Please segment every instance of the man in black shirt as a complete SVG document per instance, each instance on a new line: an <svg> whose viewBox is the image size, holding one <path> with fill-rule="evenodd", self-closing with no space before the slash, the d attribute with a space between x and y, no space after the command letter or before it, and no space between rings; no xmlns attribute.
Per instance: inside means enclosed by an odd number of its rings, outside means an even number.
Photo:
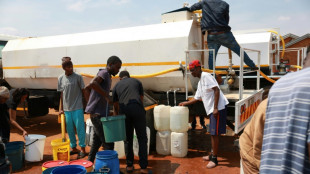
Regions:
<svg viewBox="0 0 310 174"><path fill-rule="evenodd" d="M126 169L128 173L133 172L133 164L134 160L133 147L133 134L135 129L137 135L139 146L139 164L141 168L140 173L148 173L147 167L148 163L147 154L147 143L146 124L146 120L145 111L143 105L143 88L141 82L136 79L130 77L128 71L122 71L119 76L121 81L117 83L113 90L114 115L122 114L126 114L126 135L127 139L125 143L126 161L127 165Z"/></svg>
<svg viewBox="0 0 310 174"><path fill-rule="evenodd" d="M231 27L229 25L229 4L224 1L220 0L203 0L199 2L192 5L189 9L189 11L202 10L201 30L204 35L207 31L207 37L208 49L214 49L215 59L221 45L222 45L230 49L240 56L240 47L236 40L231 31ZM244 55L244 61L253 71L258 69L253 62L245 52ZM213 69L213 51L209 51L209 69Z"/></svg>

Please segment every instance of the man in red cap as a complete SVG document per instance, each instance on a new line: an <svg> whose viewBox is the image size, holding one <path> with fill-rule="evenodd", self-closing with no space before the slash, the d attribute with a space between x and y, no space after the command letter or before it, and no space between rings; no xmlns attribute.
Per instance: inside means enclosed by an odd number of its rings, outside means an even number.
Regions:
<svg viewBox="0 0 310 174"><path fill-rule="evenodd" d="M189 68L191 72L192 76L200 78L195 96L193 100L183 102L178 105L184 106L193 104L202 99L206 112L210 118L210 123L209 130L211 134L211 140L213 152L209 155L203 157L204 160L209 161L207 168L214 168L218 163L217 159L219 140L219 134L226 134L226 125L227 107L228 101L221 91L217 82L214 77L210 74L206 72L202 72L200 63L198 60L194 60L189 64Z"/></svg>

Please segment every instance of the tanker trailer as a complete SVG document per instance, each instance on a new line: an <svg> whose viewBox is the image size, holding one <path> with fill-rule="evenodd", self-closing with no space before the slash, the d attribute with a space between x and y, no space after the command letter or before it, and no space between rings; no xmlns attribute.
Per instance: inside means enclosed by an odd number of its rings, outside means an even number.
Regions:
<svg viewBox="0 0 310 174"><path fill-rule="evenodd" d="M162 15L162 23L158 24L126 28L99 31L64 35L43 37L18 39L9 41L2 52L3 56L3 75L6 81L14 88L26 88L31 89L31 98L32 104L27 106L29 115L45 115L49 107L57 108L59 103L59 93L57 93L57 79L63 72L61 65L61 58L65 56L71 57L74 65L74 71L84 75L84 81L86 85L91 80L90 76L97 74L98 70L105 67L107 58L113 55L119 56L123 62L121 70L128 70L133 77L139 78L143 85L145 90L159 103L174 105L189 98L194 94L199 79L191 77L187 71L188 62L195 59L201 60L204 68L208 66L204 64L204 55L203 38L200 31L199 20L196 19L196 15L187 11L179 12L166 13ZM259 89L259 81L257 90L244 91L243 87L238 91L226 90L224 92L231 104L230 108L231 118L231 122L230 126L234 129L236 133L240 132L245 125L250 119L256 108L252 104L261 101L262 90ZM205 111L200 103L200 107L196 107L190 108L191 114L202 115ZM119 79L114 77L112 83L112 88ZM235 80L242 86L243 86L242 80ZM241 113L246 111L247 114L241 118ZM237 79L244 79L240 74ZM239 112L242 105L243 111ZM238 104L239 100L244 103ZM29 113L31 111L36 113Z"/></svg>

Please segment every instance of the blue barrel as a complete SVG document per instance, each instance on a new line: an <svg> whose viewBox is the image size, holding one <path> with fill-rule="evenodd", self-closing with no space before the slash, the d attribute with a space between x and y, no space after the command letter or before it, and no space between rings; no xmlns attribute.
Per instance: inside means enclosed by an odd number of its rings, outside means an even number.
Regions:
<svg viewBox="0 0 310 174"><path fill-rule="evenodd" d="M120 172L118 155L116 151L112 150L105 150L103 151L97 152L96 156L95 167L95 172L102 172L108 174L119 174Z"/></svg>
<svg viewBox="0 0 310 174"><path fill-rule="evenodd" d="M48 168L41 173L43 174L51 174L54 169L58 167L50 167L52 168Z"/></svg>
<svg viewBox="0 0 310 174"><path fill-rule="evenodd" d="M16 141L12 142L9 142L4 145L6 146L5 153L12 165L12 170L13 172L22 168L23 167L24 157L24 142L22 141Z"/></svg>
<svg viewBox="0 0 310 174"><path fill-rule="evenodd" d="M52 170L51 174L85 174L87 173L85 167L78 165L68 165L66 166L56 167L56 168Z"/></svg>

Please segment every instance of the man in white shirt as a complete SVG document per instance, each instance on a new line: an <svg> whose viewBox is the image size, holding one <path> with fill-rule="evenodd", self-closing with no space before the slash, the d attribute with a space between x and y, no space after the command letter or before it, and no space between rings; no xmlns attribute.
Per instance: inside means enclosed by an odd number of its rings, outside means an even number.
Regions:
<svg viewBox="0 0 310 174"><path fill-rule="evenodd" d="M226 106L229 102L223 94L219 87L218 83L212 75L206 72L202 72L200 63L198 60L194 60L189 64L189 68L191 72L192 76L200 78L200 80L198 83L197 90L195 96L193 100L183 102L178 105L184 106L193 104L202 99L206 112L210 118L210 127L209 125L211 135L211 139L213 152L208 156L204 156L203 159L210 162L208 163L207 168L213 168L218 165L217 156L218 152L219 138L220 134L226 134L226 124L227 108Z"/></svg>

